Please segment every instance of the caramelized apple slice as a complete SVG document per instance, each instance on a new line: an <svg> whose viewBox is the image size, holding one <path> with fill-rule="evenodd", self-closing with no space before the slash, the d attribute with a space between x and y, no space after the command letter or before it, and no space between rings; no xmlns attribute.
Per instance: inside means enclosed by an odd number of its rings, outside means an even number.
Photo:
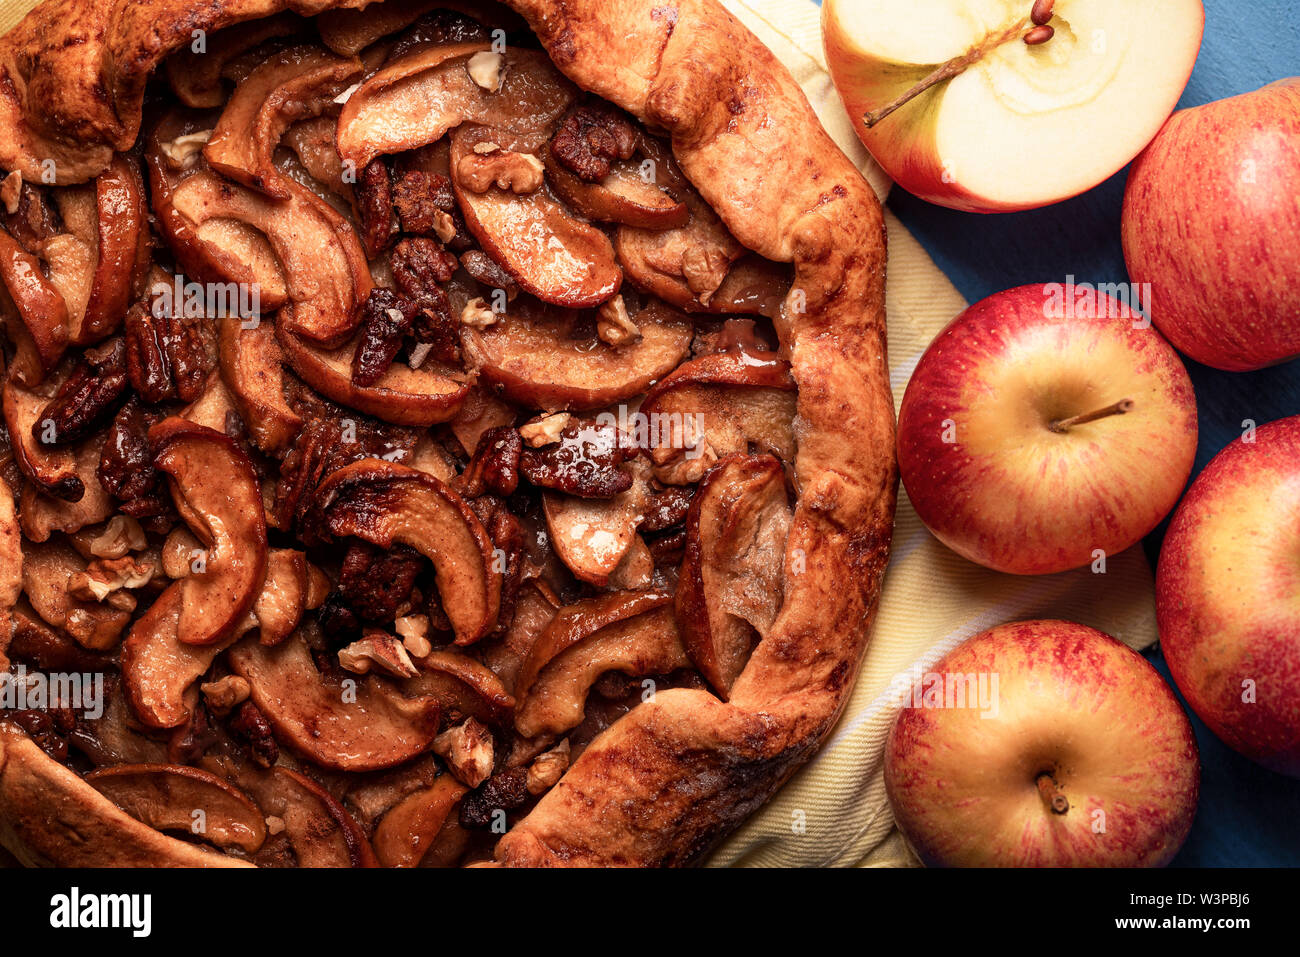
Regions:
<svg viewBox="0 0 1300 957"><path fill-rule="evenodd" d="M7 482L0 478L0 637L0 674L8 670L8 664L4 652L10 637L9 613L21 594L23 567L23 552L21 530L16 518L14 498Z"/></svg>
<svg viewBox="0 0 1300 957"><path fill-rule="evenodd" d="M452 716L453 720L463 715L473 717L490 724L501 724L509 718L515 706L515 700L505 689L500 678L487 666L462 654L450 651L436 650L415 661L421 673L403 683L403 689L409 693L434 696L442 703L444 713Z"/></svg>
<svg viewBox="0 0 1300 957"><path fill-rule="evenodd" d="M329 349L314 347L283 325L277 325L276 334L285 358L296 373L319 393L334 401L393 424L424 427L450 420L458 413L471 387L456 370L427 360L418 370L396 361L370 386L357 386L352 377L354 356L360 345L359 335L338 348Z"/></svg>
<svg viewBox="0 0 1300 957"><path fill-rule="evenodd" d="M467 365L511 401L539 409L584 411L611 405L641 394L673 370L689 353L692 330L687 317L654 300L634 316L641 338L624 346L614 347L599 341L593 324L571 313L552 310L521 300L486 329L463 326L461 340Z"/></svg>
<svg viewBox="0 0 1300 957"><path fill-rule="evenodd" d="M732 265L721 285L711 298L705 311L721 315L759 315L774 320L779 319L793 282L793 267L787 264L773 262L755 254L747 254Z"/></svg>
<svg viewBox="0 0 1300 957"><path fill-rule="evenodd" d="M675 602L677 625L687 650L696 667L725 700L748 659L754 633L765 638L781 606L785 544L793 514L786 495L784 468L771 456L736 456L721 461L703 478L687 519L687 539Z"/></svg>
<svg viewBox="0 0 1300 957"><path fill-rule="evenodd" d="M509 629L501 639L485 644L482 650L483 659L500 679L507 690L513 689L520 669L530 650L553 619L562 603L548 584L538 578L528 578L522 584L515 600L514 612Z"/></svg>
<svg viewBox="0 0 1300 957"><path fill-rule="evenodd" d="M250 683L251 700L266 717L280 741L317 765L343 771L370 771L397 765L425 751L438 733L439 705L433 698L407 698L394 685L374 675L341 677L319 673L302 637L294 637L271 649L247 639L231 648L227 656L233 670Z"/></svg>
<svg viewBox="0 0 1300 957"><path fill-rule="evenodd" d="M490 395L483 389L476 386L471 388L461 409L449 423L449 427L466 454L470 455L477 449L479 441L484 433L493 428L513 426L518 418L518 411L512 406Z"/></svg>
<svg viewBox="0 0 1300 957"><path fill-rule="evenodd" d="M88 526L107 520L117 509L117 505L104 489L97 476L104 440L103 435L91 437L73 448L73 469L75 476L85 491L75 503L49 496L39 491L34 482L24 486L20 496L20 523L25 537L32 542L45 542L55 532L72 534Z"/></svg>
<svg viewBox="0 0 1300 957"><path fill-rule="evenodd" d="M271 454L284 453L303 426L302 418L290 407L284 396L283 354L271 323L262 321L251 327L234 317L220 320L220 360L221 374L253 442L261 451Z"/></svg>
<svg viewBox="0 0 1300 957"><path fill-rule="evenodd" d="M470 74L470 62L476 55L493 56L487 43L421 45L387 64L353 92L343 107L338 126L338 153L359 172L378 156L412 150L439 140L454 128L468 122L495 126L524 138L534 152L546 141L552 126L574 100L575 90L541 51L512 46L500 58L500 86L494 90L481 86Z"/></svg>
<svg viewBox="0 0 1300 957"><path fill-rule="evenodd" d="M168 81L180 101L188 107L207 109L219 107L225 102L227 93L223 80L224 73L231 61L273 38L291 35L303 29L304 23L300 17L287 12L234 25L213 33L205 38L205 44L201 50L186 47L170 56L164 63Z"/></svg>
<svg viewBox="0 0 1300 957"><path fill-rule="evenodd" d="M70 336L68 308L62 296L45 275L37 258L24 250L12 236L0 228L0 283L5 301L0 301L0 315L16 312L19 323L9 322L7 331L16 348L9 375L28 387L37 385L56 367L68 344Z"/></svg>
<svg viewBox="0 0 1300 957"><path fill-rule="evenodd" d="M681 196L690 211L689 221L680 228L664 231L655 231L622 225L615 234L614 245L619 262L630 280L640 288L681 309L698 311L707 308L724 281L732 264L744 255L745 249L731 234L718 216L692 189Z"/></svg>
<svg viewBox="0 0 1300 957"><path fill-rule="evenodd" d="M330 532L336 536L355 536L386 549L400 543L418 550L433 562L442 606L454 629L457 644L466 645L480 640L494 628L500 608L503 571L492 542L480 521L464 500L434 476L406 467L372 459L356 462L333 473L318 489L318 500Z"/></svg>
<svg viewBox="0 0 1300 957"><path fill-rule="evenodd" d="M691 665L677 632L671 607L672 597L665 591L611 593L584 600L561 610L534 646L522 666L516 684L517 697L516 728L525 739L546 733L562 733L582 722L587 693L600 675L610 670L635 676L663 674Z"/></svg>
<svg viewBox="0 0 1300 957"><path fill-rule="evenodd" d="M254 604L253 616L259 629L259 641L264 645L273 646L287 639L297 628L309 604L310 570L305 553L290 549L269 550L265 583Z"/></svg>
<svg viewBox="0 0 1300 957"><path fill-rule="evenodd" d="M298 771L278 764L264 774L258 774L248 785L265 814L279 818L284 824L284 833L301 868L376 867L375 855L362 829L348 811L322 786Z"/></svg>
<svg viewBox="0 0 1300 957"><path fill-rule="evenodd" d="M543 506L552 546L563 563L581 580L603 588L635 543L637 529L642 519L644 484L638 482L611 500L589 499L552 493L544 493Z"/></svg>
<svg viewBox="0 0 1300 957"><path fill-rule="evenodd" d="M75 448L64 445L46 444L35 437L44 431L40 421L44 411L67 377L72 367L65 365L34 388L25 388L18 381L12 369L3 387L4 418L14 460L25 477L45 494L69 502L79 502L85 494L87 486L78 475Z"/></svg>
<svg viewBox="0 0 1300 957"><path fill-rule="evenodd" d="M429 788L411 794L386 813L375 829L373 845L380 864L387 867L414 867L419 865L447 831L459 827L455 814L467 789L449 774L444 774Z"/></svg>
<svg viewBox="0 0 1300 957"><path fill-rule="evenodd" d="M331 49L343 55L354 55L414 24L429 12L446 11L460 14L470 20L445 25L434 24L433 42L456 42L463 34L476 33L475 39L486 39L490 28L501 28L511 33L527 28L522 19L507 8L497 3L487 4L470 0L387 0L381 4L373 4L361 9L336 9L323 12L316 19L323 42ZM444 39L443 33L450 31L452 35L449 39Z"/></svg>
<svg viewBox="0 0 1300 957"><path fill-rule="evenodd" d="M750 447L775 455L787 463L793 463L796 447L793 425L796 408L795 384L787 361L774 354L737 351L702 356L683 364L652 388L641 405L641 412L653 420L696 435L674 435L671 442L657 444L651 451L652 458L659 467L683 457L682 449L692 450L691 454L710 453L718 457L749 451Z"/></svg>
<svg viewBox="0 0 1300 957"><path fill-rule="evenodd" d="M547 178L557 197L581 215L592 220L621 224L642 229L660 231L684 227L691 217L687 206L670 195L642 174L643 167L641 161L625 161L614 164L609 175L599 183L587 183L561 165L549 149L544 151Z"/></svg>
<svg viewBox="0 0 1300 957"><path fill-rule="evenodd" d="M312 45L298 45L281 50L257 66L237 85L203 151L210 168L247 186L277 198L288 199L291 195L274 163L273 154L287 128L295 121L319 115L332 106L335 97L362 74L362 63L354 58L341 58Z"/></svg>
<svg viewBox="0 0 1300 957"><path fill-rule="evenodd" d="M176 220L181 231L171 233L173 245L189 243L205 224L215 220L241 222L266 238L284 275L289 301L276 321L294 333L328 347L340 344L350 337L357 326L356 305L366 298L372 285L368 267L355 232L340 215L305 188L285 178L281 182L289 196L283 201L272 200L250 190L224 181L210 170L197 170L165 194L159 220ZM239 251L222 251L227 259L239 263Z"/></svg>
<svg viewBox="0 0 1300 957"><path fill-rule="evenodd" d="M196 836L222 848L237 847L249 854L258 850L266 838L266 828L262 812L244 793L210 772L186 766L153 764L133 765L128 764L91 770L84 777L89 784L132 817L160 831L179 831Z"/></svg>
<svg viewBox="0 0 1300 957"><path fill-rule="evenodd" d="M148 268L151 240L143 182L137 160L124 154L117 154L109 168L95 180L95 264L91 289L79 325L71 339L76 344L87 344L99 341L118 329Z"/></svg>
<svg viewBox="0 0 1300 957"><path fill-rule="evenodd" d="M82 647L94 651L105 651L116 647L131 618L131 609L114 607L97 601L82 600L69 593L72 576L86 572L88 562L63 540L57 540L43 543L28 543L22 569L22 588L34 611L47 623L73 639Z"/></svg>
<svg viewBox="0 0 1300 957"><path fill-rule="evenodd" d="M168 476L173 498L184 522L206 547L202 571L184 579L179 631L182 641L196 645L212 644L230 636L250 611L264 583L267 564L267 540L261 491L253 466L235 442L223 434L177 417L168 418L149 431L157 468Z"/></svg>
<svg viewBox="0 0 1300 957"><path fill-rule="evenodd" d="M476 150L495 145L502 150L532 156L523 142L506 131L483 126L461 126L451 136L452 183L467 225L489 256L509 273L521 289L553 304L578 308L600 305L617 293L623 278L608 237L598 229L571 216L544 185L524 195L499 187L500 181L484 190L475 189L479 184L466 172L480 155Z"/></svg>

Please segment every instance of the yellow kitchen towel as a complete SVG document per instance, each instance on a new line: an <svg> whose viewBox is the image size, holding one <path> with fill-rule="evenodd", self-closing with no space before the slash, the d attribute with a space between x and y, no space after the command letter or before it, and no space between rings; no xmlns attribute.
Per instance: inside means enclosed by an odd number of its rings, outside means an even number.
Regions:
<svg viewBox="0 0 1300 957"><path fill-rule="evenodd" d="M922 526L904 495L899 506L892 558L870 647L856 686L842 718L816 756L767 804L712 854L711 865L788 866L903 866L915 863L897 833L884 793L881 760L884 742L899 705L890 690L896 676L923 672L960 641L988 627L1014 619L1052 617L1076 620L1108 632L1139 649L1156 639L1152 574L1140 547L1110 559L1103 574L1086 570L1036 578L1006 576L977 567L944 548ZM861 146L831 84L821 49L818 8L808 0L722 0L784 62L798 80L827 130L884 199L890 183ZM886 213L889 247L887 302L891 382L897 403L922 352L937 332L967 304L898 220ZM0 34L36 4L31 0L0 0ZM980 218L971 215L968 228L980 229Z"/></svg>

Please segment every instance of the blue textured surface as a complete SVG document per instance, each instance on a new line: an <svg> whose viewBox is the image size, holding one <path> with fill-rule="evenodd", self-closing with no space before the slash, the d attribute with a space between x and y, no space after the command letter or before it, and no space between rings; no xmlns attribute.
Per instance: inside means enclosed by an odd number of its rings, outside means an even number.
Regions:
<svg viewBox="0 0 1300 957"><path fill-rule="evenodd" d="M1069 274L1081 282L1127 282L1120 241L1120 220L1126 169L1090 192L1064 203L1025 213L984 216L956 212L931 205L895 188L888 204L968 300L972 302L1006 288L1028 283L1061 282ZM1266 771L1229 750L1193 716L1203 767L1200 807L1191 836L1174 864L1186 866L1300 866L1300 782ZM1295 0L1205 0L1206 28L1201 50L1180 109L1247 92L1280 78L1300 74L1300 3ZM1240 435L1243 419L1262 423L1300 412L1300 361L1254 373L1232 375L1187 362L1197 392L1200 421L1199 471L1221 448ZM1164 527L1145 542L1154 563ZM1148 656L1168 680L1168 669L1157 651ZM1300 243L1300 236L1278 236L1277 243Z"/></svg>

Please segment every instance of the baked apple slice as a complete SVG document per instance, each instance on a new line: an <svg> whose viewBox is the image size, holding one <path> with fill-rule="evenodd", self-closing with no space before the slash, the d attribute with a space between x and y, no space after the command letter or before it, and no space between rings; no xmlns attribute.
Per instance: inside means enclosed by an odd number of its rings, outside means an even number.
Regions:
<svg viewBox="0 0 1300 957"><path fill-rule="evenodd" d="M265 18L237 24L218 31L206 38L206 44L201 52L186 47L167 58L165 68L169 84L179 100L188 107L200 109L219 108L227 98L225 75L231 62L266 42L275 38L289 36L302 30L305 24L299 16L286 12Z"/></svg>
<svg viewBox="0 0 1300 957"><path fill-rule="evenodd" d="M642 516L643 505L642 498L643 485L635 484L611 500L589 499L547 492L543 497L543 507L552 546L562 562L581 580L603 588L633 546Z"/></svg>
<svg viewBox="0 0 1300 957"><path fill-rule="evenodd" d="M26 250L8 233L0 228L0 287L7 302L0 302L0 313L16 312L19 322L8 324L8 332L16 347L16 353L11 364L10 375L26 386L37 386L57 365L70 340L70 323L67 305L62 295L46 276L38 259ZM11 304L13 309L4 308Z"/></svg>
<svg viewBox="0 0 1300 957"><path fill-rule="evenodd" d="M658 169L658 162L648 167L640 160L623 161L612 164L610 173L597 183L586 182L560 163L548 148L543 152L547 178L556 196L571 208L588 219L656 231L676 229L685 226L690 218L690 209L642 172L647 169Z"/></svg>
<svg viewBox="0 0 1300 957"><path fill-rule="evenodd" d="M264 813L283 821L285 835L299 866L311 868L372 867L376 865L374 853L362 829L348 811L321 785L301 773L283 765L277 765L264 774L255 775L247 784Z"/></svg>
<svg viewBox="0 0 1300 957"><path fill-rule="evenodd" d="M567 731L582 722L587 692L603 672L618 671L635 676L664 674L691 665L675 626L670 592L649 591L610 593L583 600L560 610L526 657L516 681L516 729L524 738Z"/></svg>
<svg viewBox="0 0 1300 957"><path fill-rule="evenodd" d="M494 53L487 43L423 45L385 65L349 96L338 119L338 152L344 162L351 161L358 172L377 157L416 149L442 139L448 132L466 122L488 125L519 135L535 152L546 140L552 125L574 100L575 90L541 51L512 46L503 54Z"/></svg>
<svg viewBox="0 0 1300 957"><path fill-rule="evenodd" d="M589 318L520 299L494 323L482 329L464 325L460 338L467 365L478 372L483 381L495 386L510 401L538 409L582 411L605 407L639 395L670 373L689 353L692 328L688 317L654 300L632 317L641 335L635 341L616 347L602 342Z"/></svg>
<svg viewBox="0 0 1300 957"><path fill-rule="evenodd" d="M380 864L386 867L417 867L447 831L458 828L456 813L467 788L449 774L442 774L431 787L410 794L385 814L375 829L373 847Z"/></svg>
<svg viewBox="0 0 1300 957"><path fill-rule="evenodd" d="M599 229L572 216L545 186L541 160L528 149L526 140L502 129L466 124L451 134L451 180L467 226L486 252L525 291L548 303L577 308L597 306L615 296L622 282L622 274L607 236Z"/></svg>
<svg viewBox="0 0 1300 957"><path fill-rule="evenodd" d="M221 374L253 442L262 451L272 455L285 452L303 426L303 420L288 403L284 394L283 354L271 322L260 322L250 328L238 318L220 319L219 346Z"/></svg>
<svg viewBox="0 0 1300 957"><path fill-rule="evenodd" d="M426 472L369 458L334 471L317 492L319 505L330 532L336 536L354 536L386 549L405 544L433 561L441 603L460 645L473 644L494 628L500 610L503 574L491 538L469 505L446 485Z"/></svg>
<svg viewBox="0 0 1300 957"><path fill-rule="evenodd" d="M256 852L266 840L266 827L262 812L247 795L211 772L183 765L125 764L92 770L83 777L89 784L132 817L158 830L190 834L222 848L238 848L248 853ZM202 811L202 818L196 818L195 811Z"/></svg>
<svg viewBox="0 0 1300 957"><path fill-rule="evenodd" d="M675 430L671 441L656 443L650 452L661 480L670 481L675 466L705 465L713 458L754 450L773 454L786 463L793 463L796 449L793 423L797 404L796 386L787 361L774 353L758 353L741 350L701 356L678 367L649 391L641 405L642 414ZM688 482L699 478L687 467Z"/></svg>
<svg viewBox="0 0 1300 957"><path fill-rule="evenodd" d="M443 711L454 718L461 715L470 716L489 724L500 724L506 721L513 712L515 700L506 690L500 678L487 666L463 654L444 650L436 650L415 661L421 674L404 682L403 689L408 693L433 696L443 704Z"/></svg>
<svg viewBox="0 0 1300 957"><path fill-rule="evenodd" d="M86 574L88 563L65 540L56 540L28 546L22 569L22 588L33 610L47 623L72 639L89 651L107 651L117 646L134 610L134 601L107 603L81 591L79 595L72 594L75 578L89 584ZM156 569L143 560L123 569L126 587L135 588L148 583Z"/></svg>
<svg viewBox="0 0 1300 957"><path fill-rule="evenodd" d="M71 372L71 366L66 364L32 389L22 386L12 368L3 388L3 412L13 458L23 475L46 495L69 502L79 502L86 493L86 484L78 474L76 454L73 447L57 444L47 444L38 438L44 431L42 423L46 409Z"/></svg>
<svg viewBox="0 0 1300 957"><path fill-rule="evenodd" d="M360 59L339 57L313 45L297 45L282 49L256 67L235 87L203 151L209 166L217 172L275 198L288 199L291 194L274 162L274 153L286 129L295 122L318 116L333 106L333 99L360 76L363 68Z"/></svg>
<svg viewBox="0 0 1300 957"><path fill-rule="evenodd" d="M675 600L676 619L684 644L695 666L725 700L748 659L754 636L765 637L780 610L786 541L792 519L781 462L770 456L737 456L721 460L703 479L688 514L685 549Z"/></svg>
<svg viewBox="0 0 1300 957"><path fill-rule="evenodd" d="M205 547L203 570L184 579L179 627L180 640L193 645L210 645L230 636L250 612L265 581L267 562L267 539L261 490L254 468L237 444L222 433L173 416L151 428L149 438L155 449L155 467L167 475L175 504L183 520Z"/></svg>
<svg viewBox="0 0 1300 957"><path fill-rule="evenodd" d="M319 393L336 402L396 425L424 427L447 421L457 415L471 388L459 371L428 360L415 370L401 361L391 364L372 385L362 386L353 381L354 360L361 343L359 334L340 347L329 349L310 344L282 323L276 325L276 335L285 359L297 374Z"/></svg>
<svg viewBox="0 0 1300 957"><path fill-rule="evenodd" d="M433 698L408 698L386 680L373 675L360 678L349 674L344 678L319 672L302 637L295 637L270 649L248 639L233 646L226 656L232 669L249 683L251 700L271 724L278 740L318 766L344 771L369 771L395 766L425 751L438 733L439 705ZM343 681L353 682L345 692Z"/></svg>
<svg viewBox="0 0 1300 957"><path fill-rule="evenodd" d="M103 435L96 435L73 447L73 473L85 492L74 502L50 496L38 490L35 482L25 485L20 495L20 523L25 537L31 542L46 542L53 533L75 533L88 526L107 520L117 509L117 504L104 489L97 476L104 440Z"/></svg>

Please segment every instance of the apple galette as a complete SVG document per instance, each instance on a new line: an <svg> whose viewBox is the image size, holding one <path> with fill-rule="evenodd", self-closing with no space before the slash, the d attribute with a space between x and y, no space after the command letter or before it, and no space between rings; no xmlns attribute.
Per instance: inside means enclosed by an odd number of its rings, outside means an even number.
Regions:
<svg viewBox="0 0 1300 957"><path fill-rule="evenodd" d="M714 0L513 0L510 8L445 0L390 0L365 7L275 0L48 0L0 43L0 300L7 332L0 540L0 671L0 841L24 863L213 865L676 864L692 862L754 810L817 748L853 684L886 561L895 493L892 407L884 373L883 220L867 184L828 139L786 70Z"/></svg>

